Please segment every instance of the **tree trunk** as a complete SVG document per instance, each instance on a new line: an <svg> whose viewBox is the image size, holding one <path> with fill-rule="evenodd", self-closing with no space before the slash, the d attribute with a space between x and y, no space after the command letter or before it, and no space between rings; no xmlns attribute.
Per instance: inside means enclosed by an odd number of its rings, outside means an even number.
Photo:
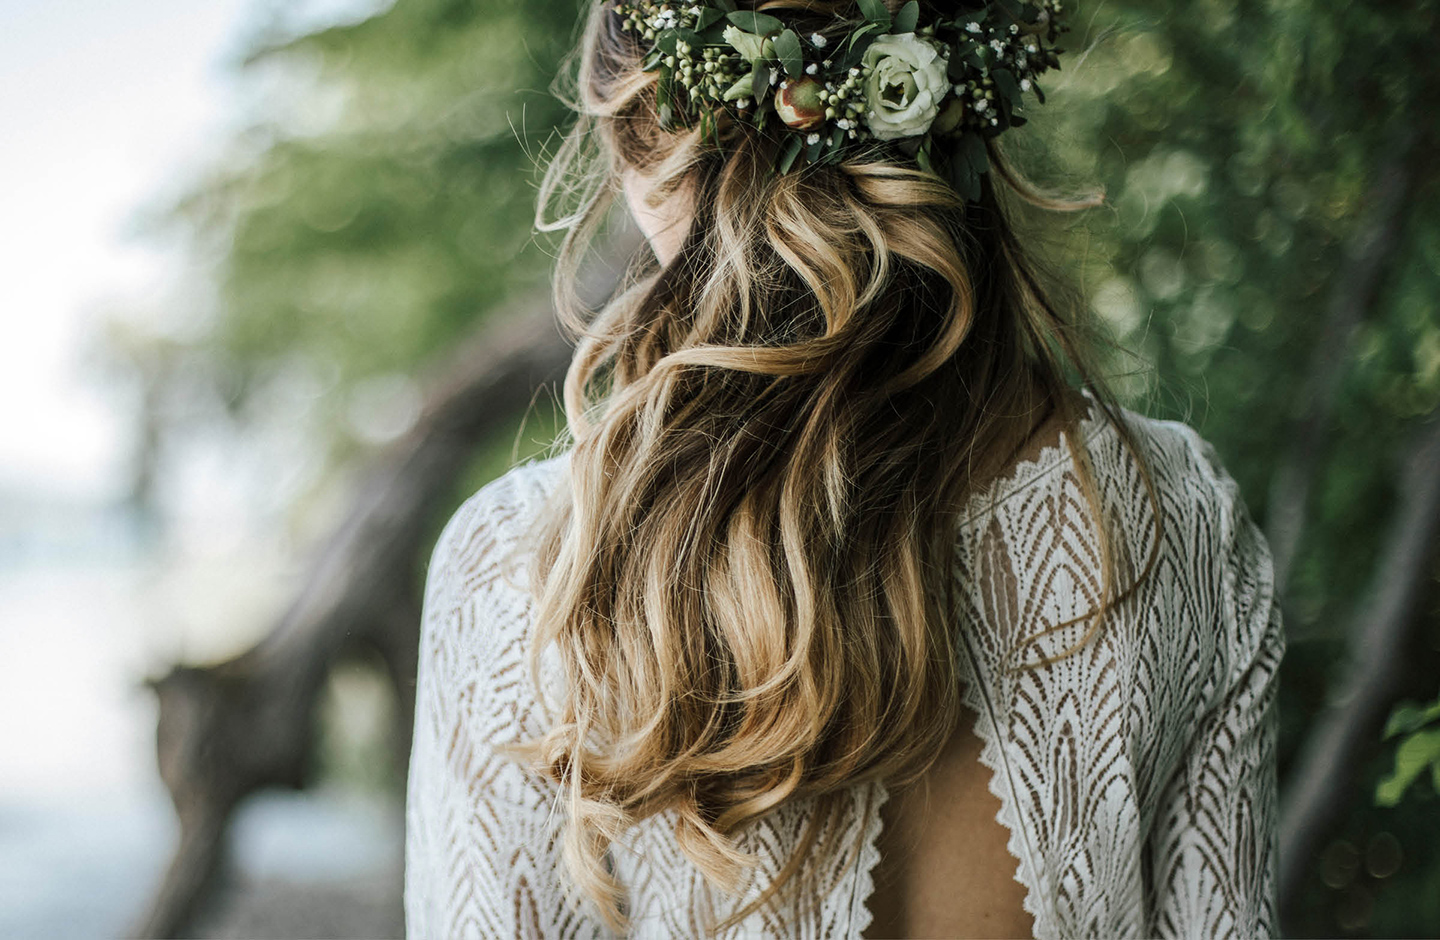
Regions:
<svg viewBox="0 0 1440 940"><path fill-rule="evenodd" d="M1325 444L1347 366L1352 362L1353 338L1374 304L1410 207L1415 175L1413 156L1417 134L1407 125L1397 136L1369 191L1366 210L1348 239L1306 377L1292 406L1293 424L1288 446L1272 476L1267 505L1267 536L1274 558L1276 593L1283 599L1308 514L1310 494L1321 465Z"/></svg>
<svg viewBox="0 0 1440 940"><path fill-rule="evenodd" d="M1350 670L1325 709L1315 720L1290 775L1284 800L1280 837L1279 904L1282 916L1292 908L1318 848L1322 845L1353 796L1356 770L1378 744L1380 729L1393 702L1409 630L1418 618L1417 609L1424 594L1440 529L1440 418L1433 416L1429 424L1421 427L1413 440L1398 485L1400 500L1367 597L1348 633Z"/></svg>
<svg viewBox="0 0 1440 940"><path fill-rule="evenodd" d="M228 661L201 667L181 665L149 683L159 697L157 744L161 776L170 791L181 825L179 845L162 882L131 932L143 938L184 935L218 878L230 816L243 798L267 786L298 788L306 784L313 747L312 713L329 669L343 653L367 644L380 654L399 691L402 752L408 754L421 603L415 575L429 547L425 539L477 448L532 404L537 387L562 379L571 353L555 326L547 297L531 296L509 313L495 312L470 343L448 362L414 431L378 456L356 495L352 510L316 556L298 595L271 632L252 648ZM583 276L577 292L586 303L597 303L614 291L621 262L637 244L632 233L619 238Z"/></svg>

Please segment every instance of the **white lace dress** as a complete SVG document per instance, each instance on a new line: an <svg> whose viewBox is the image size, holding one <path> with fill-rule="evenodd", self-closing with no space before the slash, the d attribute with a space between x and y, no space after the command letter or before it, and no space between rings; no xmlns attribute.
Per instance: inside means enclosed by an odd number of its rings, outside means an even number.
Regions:
<svg viewBox="0 0 1440 940"><path fill-rule="evenodd" d="M1159 559L1136 597L1119 607L1090 646L1044 669L1012 670L1012 649L1023 637L1086 613L1099 599L1097 543L1076 474L1071 441L1063 439L973 499L957 548L954 571L966 587L969 609L959 634L965 688L1020 881L1038 937L1257 937L1275 932L1275 676L1285 643L1274 603L1269 552L1209 445L1184 425L1130 417L1154 478L1161 517ZM564 455L515 468L468 500L446 527L433 556L426 593L407 804L405 907L408 934L414 938L607 937L596 912L567 892L555 836L561 816L554 786L493 752L495 745L528 739L545 728L525 664L532 612L522 573L501 565L550 489L566 483ZM811 807L802 802L784 806L746 831L742 841L762 861L739 899L713 891L677 848L665 815L645 821L612 854L614 869L627 889L633 937L696 938L767 885L801 839ZM861 853L806 858L803 871L813 890L793 893L784 910L759 910L724 937L856 938L866 927L884 787L872 784L853 787L839 842ZM1149 556L1156 527L1142 478L1113 427L1094 417L1081 427L1105 501L1128 542L1120 557L1122 578ZM1038 652L1059 652L1077 640L1080 625L1047 636Z"/></svg>

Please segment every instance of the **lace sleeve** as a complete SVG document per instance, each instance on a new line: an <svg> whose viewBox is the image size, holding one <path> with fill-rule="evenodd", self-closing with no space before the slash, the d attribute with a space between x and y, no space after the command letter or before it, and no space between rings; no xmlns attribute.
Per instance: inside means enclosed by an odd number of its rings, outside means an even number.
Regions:
<svg viewBox="0 0 1440 940"><path fill-rule="evenodd" d="M1219 521L1230 528L1230 549L1222 567L1228 598L1223 610L1222 640L1203 698L1210 707L1198 716L1190 743L1161 796L1149 842L1153 896L1150 911L1153 937L1272 937L1277 930L1274 898L1278 817L1275 774L1276 716L1274 707L1277 672L1285 644L1279 611L1273 596L1273 572L1269 551L1259 530L1249 518L1232 480L1220 470L1220 483L1230 498Z"/></svg>
<svg viewBox="0 0 1440 940"><path fill-rule="evenodd" d="M524 651L528 610L525 597L507 586L502 567L511 521L522 511L493 484L467 502L446 527L432 558L427 579L417 675L414 734L407 786L404 901L407 937L416 938L512 937L590 937L604 933L563 896L554 788L499 752L499 746L531 737L536 719Z"/></svg>

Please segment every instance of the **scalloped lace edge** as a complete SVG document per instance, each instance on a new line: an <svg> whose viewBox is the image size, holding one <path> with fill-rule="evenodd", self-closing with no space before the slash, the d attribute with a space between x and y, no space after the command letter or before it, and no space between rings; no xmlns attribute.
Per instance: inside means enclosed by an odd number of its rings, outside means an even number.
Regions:
<svg viewBox="0 0 1440 940"><path fill-rule="evenodd" d="M880 811L889 799L889 791L882 782L875 782L871 786L873 796L868 800L862 849L857 862L857 877L850 908L851 937L860 938L873 922L873 915L869 908L869 903L874 890L874 870L881 858L879 838L883 831L883 820Z"/></svg>
<svg viewBox="0 0 1440 940"><path fill-rule="evenodd" d="M964 643L962 703L975 716L971 728L983 745L978 759L989 772L987 787L999 804L995 819L1008 831L1007 850L1017 864L1013 878L1024 888L1023 908L1033 918L1033 934L1038 938L1051 936L1049 911L1042 906L1037 888L1038 876L1032 852L1026 848L1018 813L1013 801L1008 768L1000 744L993 708L979 684L975 656L968 643ZM884 827L880 811L890 795L882 783L875 783L879 796L867 813L862 851L859 860L855 894L851 909L852 937L860 938L874 920L869 906L874 887L873 869L881 859L878 843ZM978 503L994 492L990 510L1031 485L1061 463L1068 452L1070 435L1062 431L1055 443L1044 446L1034 457L1018 461L1011 472L974 497L965 511L962 525L970 522ZM1082 447L1110 426L1103 414L1093 414L1080 422Z"/></svg>

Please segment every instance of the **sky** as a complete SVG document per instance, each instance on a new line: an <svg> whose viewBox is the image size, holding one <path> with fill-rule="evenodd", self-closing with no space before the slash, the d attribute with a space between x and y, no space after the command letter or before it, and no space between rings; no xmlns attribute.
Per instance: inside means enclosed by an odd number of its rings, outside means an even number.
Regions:
<svg viewBox="0 0 1440 940"><path fill-rule="evenodd" d="M145 310L172 289L184 266L176 247L136 237L137 220L204 166L244 116L243 95L233 64L249 30L282 9L291 21L336 19L376 5L374 0L313 0L281 4L274 0L0 0L0 325L0 491L48 501L103 501L120 494L130 453L132 405L123 386L105 380L91 351L95 330L107 310Z"/></svg>

